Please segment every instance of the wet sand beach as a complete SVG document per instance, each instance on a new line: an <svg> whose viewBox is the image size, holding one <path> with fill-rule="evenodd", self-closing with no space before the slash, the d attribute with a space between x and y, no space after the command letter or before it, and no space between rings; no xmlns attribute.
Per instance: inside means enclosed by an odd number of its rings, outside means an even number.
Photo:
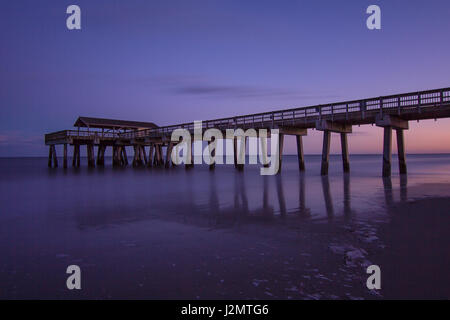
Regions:
<svg viewBox="0 0 450 320"><path fill-rule="evenodd" d="M410 174L405 178L394 174L390 180L379 177L381 164L379 156L351 157L351 175L342 175L338 157L332 157L329 177L319 176L320 157L307 157L307 174L299 174L295 157L287 156L283 163L283 172L280 176L263 177L258 174L259 167L248 166L242 174L227 166L219 166L211 173L205 165L187 171L179 167L171 170L99 169L46 169L45 158L25 159L0 159L0 197L3 209L0 218L0 297L8 299L51 298L63 299L80 298L106 299L110 298L139 299L336 299L449 298L449 260L450 156L442 155L409 156ZM66 287L66 267L72 264L79 265L82 271L82 291L69 291ZM366 286L366 267L372 264L380 265L382 290L368 290Z"/></svg>

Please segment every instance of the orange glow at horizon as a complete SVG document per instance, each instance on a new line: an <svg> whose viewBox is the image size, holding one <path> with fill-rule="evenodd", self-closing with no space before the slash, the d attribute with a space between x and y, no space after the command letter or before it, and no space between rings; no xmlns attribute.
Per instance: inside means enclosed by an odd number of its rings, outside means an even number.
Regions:
<svg viewBox="0 0 450 320"><path fill-rule="evenodd" d="M450 153L450 119L438 119L437 121L433 120L409 121L409 130L405 130L404 138L407 153L411 154L430 153ZM369 125L353 126L353 133L349 134L348 141L350 154L381 154L383 149L383 128ZM308 130L308 135L303 138L303 141L305 154L322 154L322 132L315 130ZM296 154L295 138L288 135L285 139L285 147L283 154ZM341 153L340 139L339 134L332 133L330 153L337 154ZM397 151L396 133L393 129L392 140L392 153L396 155Z"/></svg>

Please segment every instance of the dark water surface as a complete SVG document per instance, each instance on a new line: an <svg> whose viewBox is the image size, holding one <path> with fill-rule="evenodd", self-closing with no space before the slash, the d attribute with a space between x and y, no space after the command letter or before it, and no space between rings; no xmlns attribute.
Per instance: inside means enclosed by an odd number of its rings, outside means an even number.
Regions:
<svg viewBox="0 0 450 320"><path fill-rule="evenodd" d="M329 177L320 177L320 156L306 156L307 174L301 174L297 168L296 157L284 156L282 174L277 176L259 176L259 166L246 166L244 172L237 172L232 165L217 165L215 171L209 171L207 166L199 166L187 171L182 167L167 169L112 169L109 158L106 168L48 169L45 158L0 159L0 298L117 298L258 299L449 298L450 236L450 155L411 155L407 158L409 175L399 178L394 158L392 179L381 179L381 156L351 156L351 175L342 175L339 156L331 156ZM379 264L382 274L382 290L371 291L366 288L366 266ZM82 289L70 291L66 288L66 267L72 264L79 265L82 271Z"/></svg>

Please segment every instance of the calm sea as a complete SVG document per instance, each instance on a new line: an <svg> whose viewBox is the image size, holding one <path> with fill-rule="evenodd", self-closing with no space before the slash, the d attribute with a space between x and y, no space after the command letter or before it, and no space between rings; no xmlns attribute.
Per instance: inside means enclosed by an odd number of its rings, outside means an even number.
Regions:
<svg viewBox="0 0 450 320"><path fill-rule="evenodd" d="M199 299L330 299L413 297L449 297L449 209L444 202L421 203L422 199L438 199L450 197L450 155L408 155L408 177L399 177L395 155L393 159L393 175L391 179L381 179L381 156L372 156L351 156L351 174L343 176L339 156L331 156L329 177L320 177L320 156L306 156L306 174L299 173L295 156L284 156L282 174L275 176L260 176L258 166L246 166L243 172L237 172L232 165L217 165L215 171L209 171L207 166L201 165L187 171L182 167L167 169L113 169L109 158L105 168L88 169L84 158L80 169L48 169L46 158L0 158L0 298L138 298L157 299L176 298ZM382 272L383 288L379 291L368 290L366 286L366 266L378 264ZM68 290L66 286L66 267L73 264L80 266L82 273L82 290ZM419 212L408 214L415 204L424 208Z"/></svg>

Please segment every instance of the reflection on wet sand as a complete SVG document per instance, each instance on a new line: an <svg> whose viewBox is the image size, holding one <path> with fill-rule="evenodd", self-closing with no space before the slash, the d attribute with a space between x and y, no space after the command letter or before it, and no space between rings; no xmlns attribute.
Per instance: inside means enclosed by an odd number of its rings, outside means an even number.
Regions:
<svg viewBox="0 0 450 320"><path fill-rule="evenodd" d="M406 202L408 200L407 183L407 176L406 174L402 174L401 176L400 174L400 199L402 202Z"/></svg>
<svg viewBox="0 0 450 320"><path fill-rule="evenodd" d="M172 216L182 216L184 223L206 218L209 222L210 227L219 226L231 226L238 222L248 222L263 219L268 221L276 217L295 217L309 220L312 216L312 210L308 202L317 208L317 201L321 199L324 206L324 213L327 220L332 221L340 216L336 208L342 206L343 218L346 222L356 217L356 211L352 206L353 196L351 192L351 186L352 176L348 173L336 179L342 183L342 187L332 187L329 176L313 177L308 177L303 173L298 174L296 185L288 184L289 180L282 175L261 177L255 187L254 181L247 181L247 177L240 172L232 172L232 184L225 188L219 183L224 178L215 171L206 171L202 179L207 179L207 189L202 193L196 192L194 187L196 183L193 176L188 171L176 191L176 201L160 198L147 194L136 194L133 199L121 201L120 211L114 206L114 202L104 201L103 210L97 210L94 215L92 208L86 209L87 203L75 203L80 207L76 216L80 227L106 225L110 223L116 223L157 218L170 220ZM391 177L384 177L382 181L385 204L389 208L394 202L393 187ZM400 201L404 202L408 200L407 176L402 175L400 179ZM148 207L137 210L132 207L133 203L140 196L147 198ZM308 194L313 194L320 190L323 196L318 198L309 198ZM319 180L320 189L316 188ZM341 205L336 200L342 199ZM315 189L308 190L308 186ZM203 201L200 196L206 197ZM127 199L126 194L121 195Z"/></svg>
<svg viewBox="0 0 450 320"><path fill-rule="evenodd" d="M309 218L311 215L311 211L310 209L306 207L306 199L305 174L302 172L299 177L299 216L303 218Z"/></svg>
<svg viewBox="0 0 450 320"><path fill-rule="evenodd" d="M352 203L355 199L351 191L351 182L354 178L349 174L345 174L330 181L330 176L307 176L303 173L297 174L297 184L291 184L292 178L281 175L260 177L258 181L247 180L245 174L238 172L233 172L227 186L222 185L223 177L216 171L205 171L203 177L199 177L207 188L200 193L195 188L198 183L189 170L173 192L177 198L163 198L146 193L139 193L133 194L133 198L125 193L121 195L124 199L120 204L120 211L114 204L120 200L106 201L102 205L104 210L95 210L95 208L87 208L88 203L75 203L80 207L77 211L76 219L81 227L106 225L112 223L117 223L158 218L171 220L181 216L183 223L203 224L201 220L208 221L209 227L231 227L237 223L248 223L261 220L269 221L277 217L282 218L298 218L305 220L324 217L330 222L342 217L345 222L357 217L357 211L353 208ZM392 178L382 178L385 207L391 206L394 202ZM408 201L407 176L400 176L400 201ZM146 198L147 207L134 208L133 204L141 197ZM318 207L323 206L322 212L318 212ZM160 178L166 179L165 172Z"/></svg>
<svg viewBox="0 0 450 320"><path fill-rule="evenodd" d="M327 215L328 219L333 219L334 215L334 208L332 199L330 189L329 179L328 176L321 176L322 187L325 204L326 210Z"/></svg>
<svg viewBox="0 0 450 320"><path fill-rule="evenodd" d="M393 188L392 179L391 177L384 177L382 178L383 184L384 196L387 209L388 208L395 204ZM408 200L408 182L407 175L400 175L399 180L399 182L400 202L407 202Z"/></svg>

